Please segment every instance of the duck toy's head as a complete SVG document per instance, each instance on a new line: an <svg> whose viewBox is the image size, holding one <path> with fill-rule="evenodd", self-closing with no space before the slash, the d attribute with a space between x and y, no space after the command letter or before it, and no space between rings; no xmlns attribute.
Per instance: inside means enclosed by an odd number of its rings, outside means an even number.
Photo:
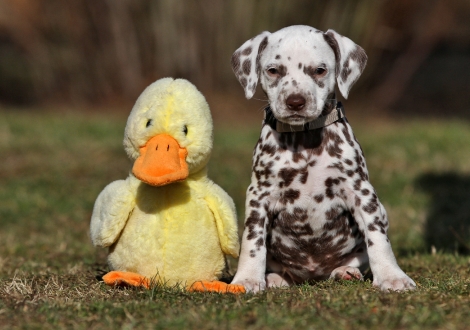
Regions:
<svg viewBox="0 0 470 330"><path fill-rule="evenodd" d="M124 145L127 154L134 163L132 170L133 174L141 181L154 186L160 186L184 180L189 176L205 169L211 154L213 139L213 125L209 107L203 95L188 81L183 79L163 78L149 85L138 98L129 116L125 130Z"/></svg>

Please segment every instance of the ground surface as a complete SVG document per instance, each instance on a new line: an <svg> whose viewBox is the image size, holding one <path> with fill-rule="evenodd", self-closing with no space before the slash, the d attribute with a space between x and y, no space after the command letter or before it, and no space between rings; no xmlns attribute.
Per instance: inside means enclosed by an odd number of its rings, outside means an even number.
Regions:
<svg viewBox="0 0 470 330"><path fill-rule="evenodd" d="M55 328L100 329L104 328L205 329L326 329L469 329L470 319L470 125L462 121L438 122L430 120L405 122L365 119L351 112L350 121L364 149L372 181L389 214L391 223L390 237L400 265L419 284L416 292L400 294L378 292L370 283L324 282L311 286L300 286L282 290L270 290L258 295L190 294L177 289L157 286L150 290L108 288L96 279L106 270L106 251L93 249L88 236L89 221L95 197L111 181L126 177L130 164L123 150L121 141L127 115L110 112L99 114L69 112L2 111L0 117L0 328ZM241 223L243 219L245 189L249 183L252 149L258 137L259 112L242 122L223 120L224 114L213 109L216 120L215 144L209 175L235 199ZM236 260L231 260L232 271L236 268Z"/></svg>

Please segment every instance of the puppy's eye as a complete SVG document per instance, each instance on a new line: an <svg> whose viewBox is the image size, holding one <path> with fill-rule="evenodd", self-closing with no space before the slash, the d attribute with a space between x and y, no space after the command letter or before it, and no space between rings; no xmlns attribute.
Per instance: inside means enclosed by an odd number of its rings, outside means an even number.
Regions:
<svg viewBox="0 0 470 330"><path fill-rule="evenodd" d="M184 134L187 135L188 133L188 129L186 125L184 125L183 130Z"/></svg>
<svg viewBox="0 0 470 330"><path fill-rule="evenodd" d="M324 74L326 71L326 69L320 67L315 70L315 74L320 75Z"/></svg>
<svg viewBox="0 0 470 330"><path fill-rule="evenodd" d="M153 120L149 119L146 124L146 127L148 127L152 125L152 121Z"/></svg>
<svg viewBox="0 0 470 330"><path fill-rule="evenodd" d="M272 67L273 68L270 68L267 70L270 75L274 75L278 74L278 70L276 68Z"/></svg>

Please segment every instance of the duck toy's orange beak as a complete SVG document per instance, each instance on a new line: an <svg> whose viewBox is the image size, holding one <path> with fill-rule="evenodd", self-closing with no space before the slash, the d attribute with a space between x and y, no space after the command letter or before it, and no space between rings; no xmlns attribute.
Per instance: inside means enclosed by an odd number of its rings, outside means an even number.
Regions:
<svg viewBox="0 0 470 330"><path fill-rule="evenodd" d="M146 145L140 148L140 155L134 163L132 171L135 176L140 180L150 185L157 186L165 185L171 183L185 180L189 174L188 166L186 160L188 153L186 149L181 147L174 138L167 134L159 134L147 141Z"/></svg>

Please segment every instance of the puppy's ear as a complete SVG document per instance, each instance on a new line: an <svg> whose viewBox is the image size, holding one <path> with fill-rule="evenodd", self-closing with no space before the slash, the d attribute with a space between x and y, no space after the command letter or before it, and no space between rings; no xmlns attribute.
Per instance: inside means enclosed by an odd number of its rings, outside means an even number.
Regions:
<svg viewBox="0 0 470 330"><path fill-rule="evenodd" d="M364 50L347 37L345 37L330 29L322 35L333 50L336 58L336 76L338 87L342 95L347 99L350 90L354 83L358 80L366 65L367 61L367 56Z"/></svg>
<svg viewBox="0 0 470 330"><path fill-rule="evenodd" d="M249 99L254 95L259 77L260 71L261 70L259 62L261 56L268 43L268 36L271 33L266 31L247 41L233 53L231 60L232 68L237 78L244 89L246 98Z"/></svg>

